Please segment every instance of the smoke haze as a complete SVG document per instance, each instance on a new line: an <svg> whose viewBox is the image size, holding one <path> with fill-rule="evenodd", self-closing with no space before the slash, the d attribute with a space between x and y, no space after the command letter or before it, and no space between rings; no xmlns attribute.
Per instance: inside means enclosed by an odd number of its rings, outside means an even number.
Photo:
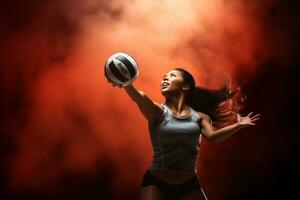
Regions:
<svg viewBox="0 0 300 200"><path fill-rule="evenodd" d="M280 2L275 0L256 1L218 0L188 1L112 0L34 1L36 0L22 1L13 0L1 3L0 47L1 87L1 173L1 192L4 197L52 198L77 197L81 195L90 199L105 197L109 199L136 198L138 194L140 181L152 158L152 152L146 122L134 102L132 102L123 89L115 88L106 82L103 71L103 65L109 56L117 52L124 52L133 56L138 62L140 73L134 85L145 92L155 101L163 102L159 87L162 76L174 67L184 67L194 75L197 85L212 88L220 86L223 74L229 78L233 87L249 84L247 94L250 98L247 111L262 112L263 116L272 117L272 107L288 102L284 96L284 86L290 87L290 78L279 78L279 74L292 75L287 71L297 64L299 47L294 44L299 43L299 9L293 1ZM232 197L244 197L246 193L243 183L238 193L232 193L236 184L245 182L235 170L242 174L248 173L261 174L264 168L273 162L273 152L282 152L282 137L279 133L272 138L272 144L266 149L266 139L269 135L262 136L265 132L282 130L271 126L273 120L267 119L255 128L241 131L245 133L215 146L203 142L198 165L203 186L211 199L224 199ZM267 96L266 91L275 98L271 103ZM260 103L255 101L260 93Z"/></svg>

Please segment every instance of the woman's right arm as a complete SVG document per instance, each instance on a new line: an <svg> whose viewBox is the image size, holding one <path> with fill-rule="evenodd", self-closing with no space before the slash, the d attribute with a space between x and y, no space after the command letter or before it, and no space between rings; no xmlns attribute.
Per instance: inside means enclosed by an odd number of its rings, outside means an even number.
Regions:
<svg viewBox="0 0 300 200"><path fill-rule="evenodd" d="M136 102L138 106L142 113L149 122L154 122L160 119L163 114L163 110L159 105L159 104L153 101L142 91L138 90L131 84L129 85L124 87L124 88L127 93L131 98L134 102Z"/></svg>

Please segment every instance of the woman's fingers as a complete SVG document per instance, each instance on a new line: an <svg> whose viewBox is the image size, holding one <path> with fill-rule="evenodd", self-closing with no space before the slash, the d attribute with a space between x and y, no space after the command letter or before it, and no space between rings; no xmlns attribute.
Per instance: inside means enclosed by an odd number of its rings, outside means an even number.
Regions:
<svg viewBox="0 0 300 200"><path fill-rule="evenodd" d="M247 116L248 117L250 117L253 113L254 112L250 112Z"/></svg>
<svg viewBox="0 0 300 200"><path fill-rule="evenodd" d="M259 118L260 114L257 114L253 116L250 116L254 114L254 112L250 112L247 116L248 117L252 120L256 118Z"/></svg>
<svg viewBox="0 0 300 200"><path fill-rule="evenodd" d="M260 119L260 114L256 114L256 115L251 117L250 120L252 121L256 121Z"/></svg>
<svg viewBox="0 0 300 200"><path fill-rule="evenodd" d="M259 120L261 118L255 118L250 120L252 121L250 122L254 122Z"/></svg>
<svg viewBox="0 0 300 200"><path fill-rule="evenodd" d="M107 82L112 84L113 88L114 87L116 86L120 88L124 87L120 84L115 83L108 79L107 78Z"/></svg>
<svg viewBox="0 0 300 200"><path fill-rule="evenodd" d="M260 116L260 114L257 114L253 116L250 118L255 118Z"/></svg>

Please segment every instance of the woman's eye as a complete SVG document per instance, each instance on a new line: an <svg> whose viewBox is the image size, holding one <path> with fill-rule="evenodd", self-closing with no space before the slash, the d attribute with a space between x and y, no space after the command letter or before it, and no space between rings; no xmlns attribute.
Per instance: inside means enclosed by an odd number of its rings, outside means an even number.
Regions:
<svg viewBox="0 0 300 200"><path fill-rule="evenodd" d="M175 74L171 74L171 78L172 76L176 77L176 75Z"/></svg>

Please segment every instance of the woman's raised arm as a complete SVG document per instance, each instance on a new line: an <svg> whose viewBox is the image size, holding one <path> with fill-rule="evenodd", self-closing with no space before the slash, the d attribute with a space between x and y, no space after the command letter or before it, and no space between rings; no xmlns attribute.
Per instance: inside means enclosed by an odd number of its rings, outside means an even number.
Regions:
<svg viewBox="0 0 300 200"><path fill-rule="evenodd" d="M127 93L131 98L134 102L136 102L143 115L147 118L149 122L153 122L160 119L163 114L163 110L159 105L159 104L153 101L142 91L138 90L131 84L129 85L124 87L124 88Z"/></svg>

